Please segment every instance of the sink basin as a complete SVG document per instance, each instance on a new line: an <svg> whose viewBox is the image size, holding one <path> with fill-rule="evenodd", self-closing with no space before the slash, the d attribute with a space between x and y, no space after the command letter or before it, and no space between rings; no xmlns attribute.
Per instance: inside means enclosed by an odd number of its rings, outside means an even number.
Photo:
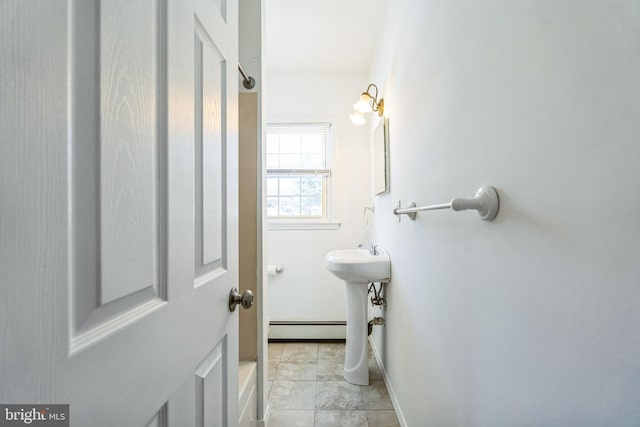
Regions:
<svg viewBox="0 0 640 427"><path fill-rule="evenodd" d="M358 283L381 282L388 282L390 278L390 259L388 253L382 248L377 249L376 254L372 254L368 249L359 248L353 249L334 250L328 253L325 257L325 267L333 274L337 277L347 282Z"/></svg>
<svg viewBox="0 0 640 427"><path fill-rule="evenodd" d="M343 375L347 382L358 385L369 385L367 338L368 334L367 310L368 282L390 282L390 258L386 250L373 246L376 250L372 251L364 248L337 250L329 252L325 257L325 267L335 276L345 281L347 310L346 340L345 359Z"/></svg>

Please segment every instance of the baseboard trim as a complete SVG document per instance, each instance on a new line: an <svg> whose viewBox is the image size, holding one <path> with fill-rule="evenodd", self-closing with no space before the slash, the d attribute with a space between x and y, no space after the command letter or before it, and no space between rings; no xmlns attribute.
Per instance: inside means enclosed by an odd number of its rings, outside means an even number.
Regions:
<svg viewBox="0 0 640 427"><path fill-rule="evenodd" d="M373 354L377 364L381 372L382 376L393 406L399 423L401 427L408 427L406 420L402 412L398 399L388 375L382 362L381 363L382 359L373 339L369 336L369 342L372 349Z"/></svg>
<svg viewBox="0 0 640 427"><path fill-rule="evenodd" d="M346 337L346 321L271 321L269 325L269 340L344 340Z"/></svg>

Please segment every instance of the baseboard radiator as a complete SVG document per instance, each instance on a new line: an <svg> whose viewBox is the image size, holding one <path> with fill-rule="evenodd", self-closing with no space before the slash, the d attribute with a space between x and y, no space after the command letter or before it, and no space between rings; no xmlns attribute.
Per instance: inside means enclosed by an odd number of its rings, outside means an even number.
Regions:
<svg viewBox="0 0 640 427"><path fill-rule="evenodd" d="M344 340L346 337L346 321L271 321L269 324L269 340Z"/></svg>

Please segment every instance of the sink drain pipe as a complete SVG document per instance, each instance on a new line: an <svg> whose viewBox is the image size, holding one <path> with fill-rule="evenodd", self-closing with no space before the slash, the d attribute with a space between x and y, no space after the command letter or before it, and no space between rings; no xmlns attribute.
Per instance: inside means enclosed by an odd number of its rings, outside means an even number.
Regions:
<svg viewBox="0 0 640 427"><path fill-rule="evenodd" d="M368 294L374 294L370 299L372 306L382 306L386 305L385 301L383 296L382 296L384 288L384 282L380 282L380 286L378 289L375 282L370 282L368 290ZM370 336L372 332L374 325L379 325L381 326L385 324L384 317L375 317L368 322L368 335Z"/></svg>
<svg viewBox="0 0 640 427"><path fill-rule="evenodd" d="M368 335L370 336L372 332L374 324L375 325L379 325L381 326L385 324L385 321L383 317L374 317L373 319L368 322Z"/></svg>

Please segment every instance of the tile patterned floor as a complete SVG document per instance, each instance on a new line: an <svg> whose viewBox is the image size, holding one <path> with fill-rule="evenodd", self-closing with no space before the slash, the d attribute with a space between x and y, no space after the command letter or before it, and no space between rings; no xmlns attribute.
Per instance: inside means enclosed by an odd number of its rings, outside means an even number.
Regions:
<svg viewBox="0 0 640 427"><path fill-rule="evenodd" d="M342 375L345 348L343 343L314 343L308 342L298 343L289 342L285 343L269 343L269 365L268 369L269 389L269 398L272 410L269 427L400 427L378 366L370 350L369 359L370 386L357 386L346 382Z"/></svg>

